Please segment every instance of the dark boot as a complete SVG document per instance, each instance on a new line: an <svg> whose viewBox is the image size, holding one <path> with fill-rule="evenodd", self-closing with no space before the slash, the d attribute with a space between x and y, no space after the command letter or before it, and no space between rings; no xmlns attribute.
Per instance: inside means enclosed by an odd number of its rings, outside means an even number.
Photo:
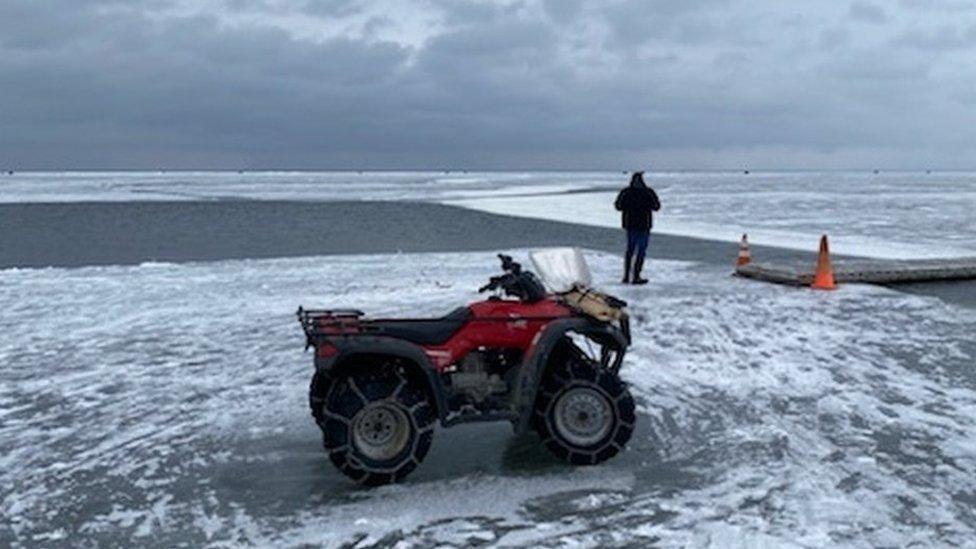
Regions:
<svg viewBox="0 0 976 549"><path fill-rule="evenodd" d="M625 255L624 262L624 276L622 281L625 285L630 282L630 276L631 268L632 256L628 254L629 255Z"/></svg>
<svg viewBox="0 0 976 549"><path fill-rule="evenodd" d="M635 263L634 268L634 274L632 282L638 285L646 284L649 280L641 278L641 273L643 266L644 262L644 258L638 258Z"/></svg>

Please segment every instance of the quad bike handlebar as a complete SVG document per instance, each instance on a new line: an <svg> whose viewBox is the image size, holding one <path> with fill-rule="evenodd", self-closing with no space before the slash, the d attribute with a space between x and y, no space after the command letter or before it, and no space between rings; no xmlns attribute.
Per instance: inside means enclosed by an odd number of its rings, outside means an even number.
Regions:
<svg viewBox="0 0 976 549"><path fill-rule="evenodd" d="M495 276L491 277L488 283L478 289L478 293L483 293L487 291L491 291L497 289L502 286L503 280L506 276L507 277L511 275L504 275L502 276Z"/></svg>
<svg viewBox="0 0 976 549"><path fill-rule="evenodd" d="M545 298L546 294L545 288L536 276L528 271L523 271L521 265L510 256L503 254L498 254L504 274L490 277L489 282L480 288L479 293L501 289L505 295L516 297L525 302L534 302Z"/></svg>
<svg viewBox="0 0 976 549"><path fill-rule="evenodd" d="M489 282L477 290L481 293L493 290L500 288L504 289L512 284L514 276L521 274L521 265L514 261L512 257L504 254L496 254L501 262L502 269L506 274L490 277Z"/></svg>
<svg viewBox="0 0 976 549"><path fill-rule="evenodd" d="M503 271L516 275L521 274L521 266L519 263L514 261L512 257L504 254L497 254L501 262Z"/></svg>

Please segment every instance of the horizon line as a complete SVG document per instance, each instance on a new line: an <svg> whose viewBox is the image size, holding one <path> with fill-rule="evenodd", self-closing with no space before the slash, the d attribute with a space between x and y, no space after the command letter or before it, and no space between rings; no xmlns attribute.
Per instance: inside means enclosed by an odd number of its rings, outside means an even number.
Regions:
<svg viewBox="0 0 976 549"><path fill-rule="evenodd" d="M627 170L623 169L594 168L580 169L555 168L507 169L463 168L202 168L181 167L177 168L100 168L0 169L0 176L23 174L68 173L154 173L158 174L177 173L235 173L239 174L254 173L395 173L399 172L456 174L475 173L615 173L628 174L638 170L647 173L733 173L742 174L788 172L805 173L818 172L851 173L867 172L876 174L887 173L963 173L976 172L976 168L923 168L901 169L869 168L680 168Z"/></svg>

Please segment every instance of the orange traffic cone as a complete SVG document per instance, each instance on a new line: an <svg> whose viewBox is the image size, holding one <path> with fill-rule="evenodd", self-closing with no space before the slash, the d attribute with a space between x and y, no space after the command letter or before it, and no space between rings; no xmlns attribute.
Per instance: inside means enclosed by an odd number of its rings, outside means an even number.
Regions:
<svg viewBox="0 0 976 549"><path fill-rule="evenodd" d="M832 266L829 253L829 249L827 235L823 235L820 242L820 247L815 274L811 287L815 289L828 290L836 289L836 285Z"/></svg>
<svg viewBox="0 0 976 549"><path fill-rule="evenodd" d="M738 258L737 257L736 267L739 267L751 263L751 254L746 234L743 234L739 247Z"/></svg>

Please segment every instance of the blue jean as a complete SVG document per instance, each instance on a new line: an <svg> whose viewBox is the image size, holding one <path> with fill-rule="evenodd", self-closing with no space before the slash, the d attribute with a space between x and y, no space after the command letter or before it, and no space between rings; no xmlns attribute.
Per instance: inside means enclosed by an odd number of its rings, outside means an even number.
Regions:
<svg viewBox="0 0 976 549"><path fill-rule="evenodd" d="M648 245L649 241L649 231L643 230L627 230L627 241L626 258L635 257L636 263L643 263Z"/></svg>

